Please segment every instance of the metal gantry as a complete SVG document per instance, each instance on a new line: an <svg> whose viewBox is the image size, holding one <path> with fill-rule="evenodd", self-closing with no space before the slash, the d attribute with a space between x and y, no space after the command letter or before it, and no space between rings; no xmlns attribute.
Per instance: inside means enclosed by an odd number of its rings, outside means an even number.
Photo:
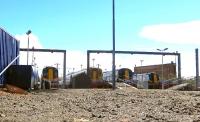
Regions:
<svg viewBox="0 0 200 122"><path fill-rule="evenodd" d="M167 52L154 52L138 51L115 51L116 54L135 54L150 55L173 55L178 56L178 74L179 84L181 83L181 79L180 81L181 77L181 54L177 52L171 52L173 53ZM103 53L110 53L110 54L114 52L111 50L88 50L87 53L87 69L89 73L90 61L90 53L98 53L96 54ZM112 84L115 85L115 84L116 83ZM114 85L113 87L115 87Z"/></svg>
<svg viewBox="0 0 200 122"><path fill-rule="evenodd" d="M63 53L63 58L64 56L63 63L63 81L65 88L66 86L66 50L51 49L36 49L34 48L30 49L24 48L20 48L20 51L26 51L41 52L51 52L51 53L55 52L59 53Z"/></svg>

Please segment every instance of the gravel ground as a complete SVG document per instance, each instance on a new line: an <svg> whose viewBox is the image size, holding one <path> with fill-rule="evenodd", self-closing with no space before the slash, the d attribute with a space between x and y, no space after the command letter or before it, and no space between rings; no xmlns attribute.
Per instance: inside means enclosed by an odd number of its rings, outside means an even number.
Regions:
<svg viewBox="0 0 200 122"><path fill-rule="evenodd" d="M64 89L44 91L38 91L32 92L27 95L11 94L0 91L0 121L4 121L8 122L13 121L21 121L25 122L29 121L54 122L83 122L91 121L98 122L114 122L145 121L172 121L189 122L200 121L200 92L196 91L188 91L152 90L138 90L131 88L126 88L113 90L109 89Z"/></svg>

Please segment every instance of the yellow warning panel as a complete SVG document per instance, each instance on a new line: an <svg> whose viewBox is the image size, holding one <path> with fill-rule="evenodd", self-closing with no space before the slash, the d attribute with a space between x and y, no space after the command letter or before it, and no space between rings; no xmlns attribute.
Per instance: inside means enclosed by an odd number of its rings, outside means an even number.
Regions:
<svg viewBox="0 0 200 122"><path fill-rule="evenodd" d="M53 69L51 68L49 69L48 70L48 79L52 81L53 79Z"/></svg>
<svg viewBox="0 0 200 122"><path fill-rule="evenodd" d="M95 71L93 71L93 75L92 79L95 80L97 80L97 72Z"/></svg>
<svg viewBox="0 0 200 122"><path fill-rule="evenodd" d="M125 70L125 79L128 80L129 78L129 71L127 70Z"/></svg>

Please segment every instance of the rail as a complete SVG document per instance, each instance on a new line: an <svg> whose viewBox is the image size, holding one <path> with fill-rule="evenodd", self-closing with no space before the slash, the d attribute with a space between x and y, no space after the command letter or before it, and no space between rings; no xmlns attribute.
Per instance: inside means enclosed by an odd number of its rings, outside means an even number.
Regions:
<svg viewBox="0 0 200 122"><path fill-rule="evenodd" d="M13 60L13 61L9 63L10 64L6 67L4 69L0 74L0 77L13 63L21 56L19 55L14 59Z"/></svg>

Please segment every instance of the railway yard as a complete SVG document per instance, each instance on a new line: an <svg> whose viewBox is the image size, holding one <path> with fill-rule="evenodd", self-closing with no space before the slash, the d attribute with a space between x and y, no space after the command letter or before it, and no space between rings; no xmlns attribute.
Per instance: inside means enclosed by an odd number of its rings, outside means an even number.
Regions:
<svg viewBox="0 0 200 122"><path fill-rule="evenodd" d="M44 67L40 78L39 74L33 71L34 68L30 65L20 65L16 63L18 65L11 65L5 73L3 81L0 90L0 121L10 122L24 122L28 121L35 122L33 121L46 122L44 121L53 122L113 122L120 121L118 122L149 121L172 121L189 122L200 121L200 91L178 91L178 89L187 88L189 83L184 84L180 78L180 73L178 70L178 79L176 76L176 65L173 63L165 64L164 67L168 72L164 69L162 77L166 80L160 80L160 76L162 73L158 71L164 65L154 65L146 67L135 67L140 69L143 68L143 72L134 72L128 68L124 68L116 69L115 74L115 80L117 84L113 85L112 71L104 71L98 67L91 67L75 72L70 73L63 77L63 81L60 83L59 73L57 68L50 66ZM170 90L167 88L173 88Z"/></svg>
<svg viewBox="0 0 200 122"><path fill-rule="evenodd" d="M200 121L200 91L183 91L161 90L137 89L130 86L125 86L122 84L117 83L118 88L116 90L108 89L69 89L47 90L34 91L27 94L28 95L17 94L13 94L2 91L0 91L0 99L1 103L0 110L0 121L42 121L49 121L56 122L54 121L67 122L85 122L89 121L102 122L117 121L121 122L138 121L172 121L189 122Z"/></svg>
<svg viewBox="0 0 200 122"><path fill-rule="evenodd" d="M66 73L66 50L48 49L32 49L32 50L20 48L19 43L16 39L0 28L0 35L2 38L0 42L3 46L1 46L0 51L1 56L0 73L0 122L25 122L29 121L34 122L103 122L127 122L162 121L195 122L200 121L200 93L198 85L199 79L199 72L197 72L196 76L189 79L184 79L181 75L181 62L180 53L132 51L114 51L114 54L116 53L123 54L130 54L161 55L163 59L164 55L176 56L177 61L163 64L154 64L143 66L141 60L141 66L135 66L133 71L130 67L120 67L116 69L116 65L113 64L113 69L110 71L99 66L95 67L93 58L93 66L90 66L90 53L112 53L113 51L99 50L87 50L87 68L83 68L81 63L81 70L74 71ZM37 66L28 64L28 55L27 58L27 65L22 65L19 63L20 51L28 51L51 52L61 52L64 54L63 59L62 78L59 68L52 65L42 67L41 74L37 71Z"/></svg>

